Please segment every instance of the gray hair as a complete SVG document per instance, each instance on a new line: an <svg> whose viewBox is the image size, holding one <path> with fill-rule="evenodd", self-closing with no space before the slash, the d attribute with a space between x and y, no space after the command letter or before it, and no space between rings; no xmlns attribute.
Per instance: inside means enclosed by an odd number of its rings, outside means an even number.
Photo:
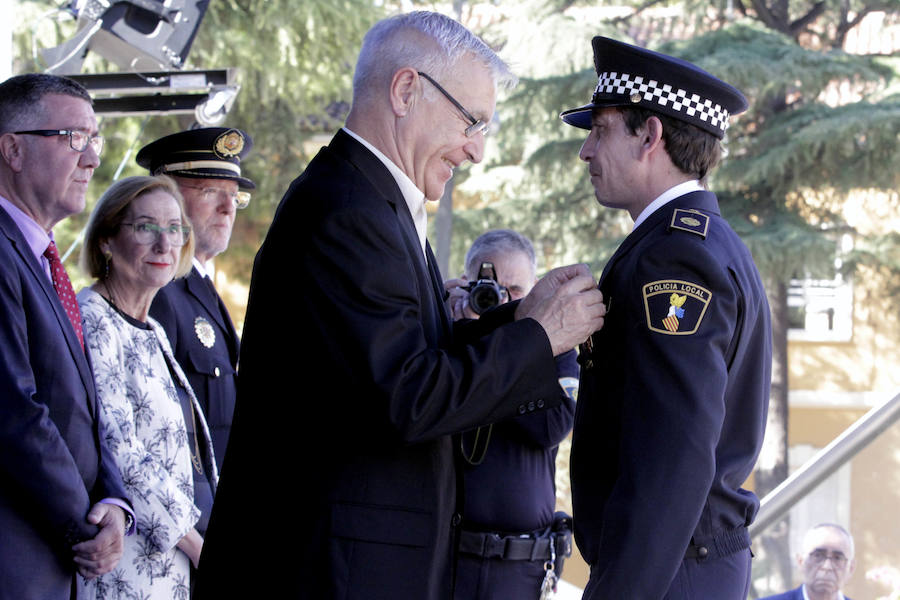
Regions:
<svg viewBox="0 0 900 600"><path fill-rule="evenodd" d="M42 101L45 96L51 94L67 95L82 99L92 104L92 98L86 89L78 83L65 77L40 73L30 73L11 77L0 84L0 134L8 133L32 127L34 123L46 116L46 109Z"/></svg>
<svg viewBox="0 0 900 600"><path fill-rule="evenodd" d="M525 236L513 230L507 229L498 229L486 232L477 238L473 243L466 255L465 262L465 272L467 278L474 281L477 277L481 263L485 257L506 253L519 252L526 256L535 272L537 267L535 253L532 242Z"/></svg>
<svg viewBox="0 0 900 600"><path fill-rule="evenodd" d="M855 544L852 536L847 529L838 524L826 522L818 524L808 530L804 537L803 544L804 552L808 550L810 545L809 538L814 531L824 528L829 528L842 534L848 541L849 554L848 559L853 559L855 555Z"/></svg>
<svg viewBox="0 0 900 600"><path fill-rule="evenodd" d="M424 11L414 11L380 20L365 35L357 62L353 82L354 102L388 86L390 79L397 70L406 67L411 67L440 79L464 56L472 55L489 69L497 86L506 88L514 86L517 80L507 65L487 44L457 21L439 13Z"/></svg>

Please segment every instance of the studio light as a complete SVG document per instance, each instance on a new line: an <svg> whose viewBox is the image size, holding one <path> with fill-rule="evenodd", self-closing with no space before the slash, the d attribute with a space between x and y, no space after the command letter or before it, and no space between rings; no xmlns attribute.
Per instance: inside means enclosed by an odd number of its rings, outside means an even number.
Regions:
<svg viewBox="0 0 900 600"><path fill-rule="evenodd" d="M209 127L221 125L225 120L226 116L232 105L240 89L240 86L228 86L216 90L210 93L207 100L197 105L195 112L195 118L198 123L205 127Z"/></svg>

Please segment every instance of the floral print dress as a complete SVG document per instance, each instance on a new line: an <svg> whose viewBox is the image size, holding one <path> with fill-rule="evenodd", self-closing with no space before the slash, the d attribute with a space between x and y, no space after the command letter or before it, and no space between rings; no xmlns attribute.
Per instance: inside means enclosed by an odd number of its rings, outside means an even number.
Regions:
<svg viewBox="0 0 900 600"><path fill-rule="evenodd" d="M123 315L92 289L86 288L77 295L84 323L85 344L94 370L102 430L106 443L120 470L136 514L137 532L125 538L123 556L114 570L103 576L87 581L79 577L79 599L114 600L188 600L190 593L190 562L188 556L176 547L177 542L188 533L201 516L193 501L193 460L213 470L211 479L215 485L217 478L207 424L186 378L174 359L164 331L151 317L145 325ZM190 397L196 421L196 435L205 438L206 457L193 456L197 447L189 444L178 388Z"/></svg>

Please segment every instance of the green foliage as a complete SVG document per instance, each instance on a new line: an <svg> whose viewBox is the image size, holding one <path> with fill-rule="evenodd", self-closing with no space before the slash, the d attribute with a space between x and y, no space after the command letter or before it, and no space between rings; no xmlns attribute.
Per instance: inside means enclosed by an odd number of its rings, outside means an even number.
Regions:
<svg viewBox="0 0 900 600"><path fill-rule="evenodd" d="M815 103L774 115L745 148L743 155L730 160L722 170L723 179L738 188L770 187L782 198L793 190L818 188L824 185L838 190L847 191L864 187L891 189L900 185L900 171L889 166L900 164L900 147L897 143L900 132L900 102L894 100L877 103L863 101L836 107Z"/></svg>
<svg viewBox="0 0 900 600"><path fill-rule="evenodd" d="M864 266L889 276L895 281L895 286L887 292L891 295L896 295L900 290L900 238L900 232L890 232L884 235L870 236L858 243L852 252L844 259L844 265L847 272L854 272Z"/></svg>
<svg viewBox="0 0 900 600"><path fill-rule="evenodd" d="M816 99L827 89L837 82L844 82L859 88L882 86L895 72L872 57L848 54L839 50L820 51L802 47L788 37L750 21L742 21L687 40L663 44L658 50L673 54L695 63L739 88L752 102L753 117L758 119Z"/></svg>
<svg viewBox="0 0 900 600"><path fill-rule="evenodd" d="M835 204L807 200L816 189L833 194L863 188L891 189L898 185L898 158L900 131L900 104L886 94L897 68L880 58L848 54L843 51L801 46L793 38L757 21L751 9L748 18L725 24L712 6L686 2L689 13L704 18L706 30L653 48L690 60L740 88L750 100L750 111L735 119L726 141L729 156L710 181L722 200L723 211L748 242L764 272L785 281L805 269L819 272L821 265L807 264L810 256L834 258L834 242L827 231L842 227ZM596 81L590 65L590 43L584 40L584 65L572 71L522 79L519 86L499 107L503 126L490 167L522 170L516 185L504 188L515 200L455 213L462 231L476 223L492 227L516 226L537 240L547 256L568 257L601 264L609 249L597 239L618 239L629 230L620 213L596 207L586 172L576 155L586 132L563 125L557 117L560 110L586 103ZM615 17L595 26L597 33L609 35L615 25L637 31L642 3L635 3L634 18ZM810 13L813 6L798 2L790 5L794 20ZM628 40L628 35L619 32L612 37Z"/></svg>
<svg viewBox="0 0 900 600"><path fill-rule="evenodd" d="M298 175L320 144L311 142L317 135L330 134L341 125L349 107L353 66L363 34L384 10L368 0L313 0L305 3L288 0L218 0L211 2L192 47L185 69L235 68L241 89L224 125L245 129L254 139L254 150L242 166L243 173L258 184L250 206L238 215L230 249L218 259L218 266L237 278L249 282L252 259L268 227L277 204L292 179ZM100 129L108 141L101 166L94 174L87 211L123 166L120 177L144 172L133 161L137 149L156 138L192 126L193 116L157 116L103 119ZM15 36L16 72L38 71L46 67L33 49L55 46L75 33L75 22L52 15L56 1L17 2ZM89 53L84 72L115 72L120 69L94 53ZM86 219L86 213L60 225L64 239L73 238Z"/></svg>

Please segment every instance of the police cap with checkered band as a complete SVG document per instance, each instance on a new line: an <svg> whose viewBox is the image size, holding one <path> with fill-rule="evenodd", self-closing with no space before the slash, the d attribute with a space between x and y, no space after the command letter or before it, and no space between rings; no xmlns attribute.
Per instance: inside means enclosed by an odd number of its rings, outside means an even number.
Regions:
<svg viewBox="0 0 900 600"><path fill-rule="evenodd" d="M747 110L747 100L740 91L687 61L607 38L598 36L592 39L595 67L599 79L590 104L562 112L560 116L566 123L584 129L591 129L591 113L594 108L632 106L648 109L694 125L720 139L724 136L730 116Z"/></svg>

